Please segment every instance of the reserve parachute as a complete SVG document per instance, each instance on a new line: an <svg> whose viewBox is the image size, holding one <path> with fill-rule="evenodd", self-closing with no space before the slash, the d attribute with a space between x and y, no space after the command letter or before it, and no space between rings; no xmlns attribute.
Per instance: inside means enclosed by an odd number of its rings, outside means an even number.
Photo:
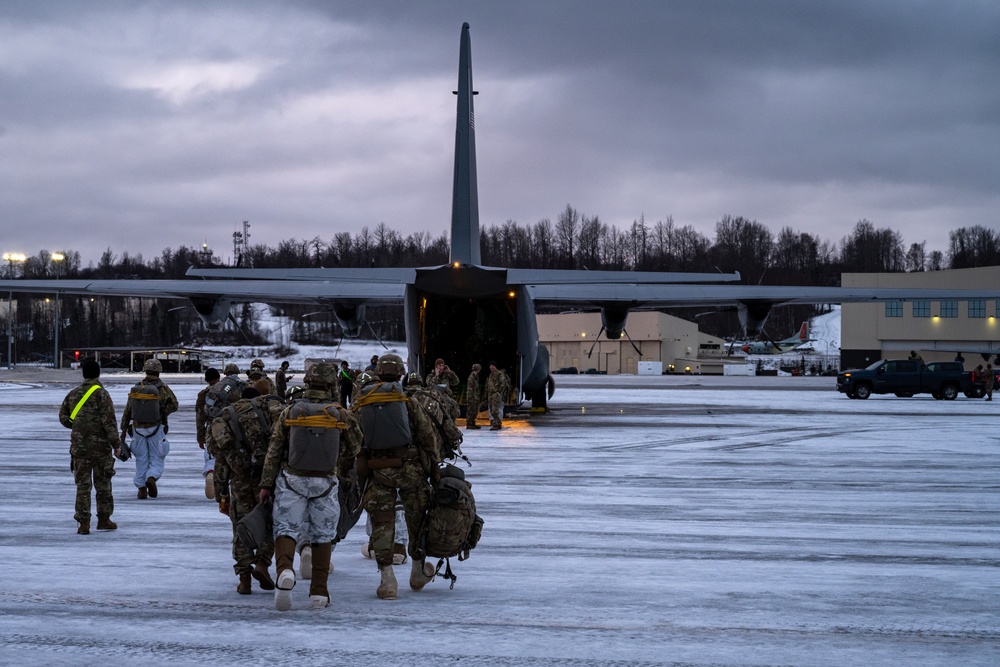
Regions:
<svg viewBox="0 0 1000 667"><path fill-rule="evenodd" d="M133 423L140 424L155 424L160 422L160 393L157 384L146 380L142 380L134 386L128 395L128 401L131 408L131 418Z"/></svg>

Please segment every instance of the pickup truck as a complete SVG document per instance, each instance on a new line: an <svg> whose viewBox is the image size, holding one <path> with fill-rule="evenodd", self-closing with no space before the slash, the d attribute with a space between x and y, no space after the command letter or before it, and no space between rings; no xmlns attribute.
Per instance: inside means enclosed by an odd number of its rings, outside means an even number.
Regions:
<svg viewBox="0 0 1000 667"><path fill-rule="evenodd" d="M954 400L960 392L970 397L982 396L982 385L973 381L972 372L965 370L962 362L936 362L925 365L921 360L881 360L865 368L843 371L837 375L837 390L853 399L866 399L872 394L893 394L898 397L910 397L919 393L930 393L935 399Z"/></svg>

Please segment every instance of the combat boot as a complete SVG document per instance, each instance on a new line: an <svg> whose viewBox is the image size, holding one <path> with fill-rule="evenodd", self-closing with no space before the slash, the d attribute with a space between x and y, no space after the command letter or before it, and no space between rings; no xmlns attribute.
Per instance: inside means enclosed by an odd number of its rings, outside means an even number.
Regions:
<svg viewBox="0 0 1000 667"><path fill-rule="evenodd" d="M147 497L147 489L143 486L144 487L139 487L137 493L137 498L140 499L146 499Z"/></svg>
<svg viewBox="0 0 1000 667"><path fill-rule="evenodd" d="M206 498L212 500L215 498L214 480L214 475L213 471L208 471L205 477L205 494Z"/></svg>
<svg viewBox="0 0 1000 667"><path fill-rule="evenodd" d="M251 574L249 571L239 572L239 583L236 589L237 593L243 595L251 595Z"/></svg>
<svg viewBox="0 0 1000 667"><path fill-rule="evenodd" d="M392 550L393 558L393 565L405 564L407 561L407 551L406 546L400 543L395 543Z"/></svg>
<svg viewBox="0 0 1000 667"><path fill-rule="evenodd" d="M413 559L411 566L410 585L412 590L417 591L421 590L426 584L433 580L435 573L435 569L432 564L426 563L424 559Z"/></svg>
<svg viewBox="0 0 1000 667"><path fill-rule="evenodd" d="M252 577L256 579L261 589L267 591L274 590L275 586L274 582L270 576L268 570L269 565L265 562L258 562L251 573Z"/></svg>
<svg viewBox="0 0 1000 667"><path fill-rule="evenodd" d="M300 561L299 576L304 580L309 580L312 578L313 564L313 552L312 548L309 544L305 544L300 552Z"/></svg>
<svg viewBox="0 0 1000 667"><path fill-rule="evenodd" d="M109 518L102 518L98 517L97 530L116 530L118 525Z"/></svg>
<svg viewBox="0 0 1000 667"><path fill-rule="evenodd" d="M155 477L148 477L145 484L146 490L149 498L157 498L158 492Z"/></svg>
<svg viewBox="0 0 1000 667"><path fill-rule="evenodd" d="M330 598L328 587L328 579L331 568L330 562L332 551L332 543L314 543L311 550L313 558L312 569L312 577L310 585L310 602L312 610L328 607Z"/></svg>
<svg viewBox="0 0 1000 667"><path fill-rule="evenodd" d="M397 582L394 574L392 565L380 565L379 570L381 577L381 581L376 593L378 598L388 600L395 600L397 593Z"/></svg>
<svg viewBox="0 0 1000 667"><path fill-rule="evenodd" d="M277 574L275 593L275 608L279 611L289 611L292 606L292 590L295 584L295 574L292 568L296 544L294 539L283 534L275 539L275 559Z"/></svg>
<svg viewBox="0 0 1000 667"><path fill-rule="evenodd" d="M84 521L80 521L77 533L81 535L86 535L90 534L90 523L89 519Z"/></svg>
<svg viewBox="0 0 1000 667"><path fill-rule="evenodd" d="M369 541L362 546L361 551L364 558L369 559L374 558L374 550L371 538L369 538Z"/></svg>

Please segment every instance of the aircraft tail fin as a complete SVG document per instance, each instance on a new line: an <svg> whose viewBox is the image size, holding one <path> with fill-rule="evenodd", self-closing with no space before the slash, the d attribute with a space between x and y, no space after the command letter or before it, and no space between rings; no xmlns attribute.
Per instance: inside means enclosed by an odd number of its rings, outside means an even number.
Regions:
<svg viewBox="0 0 1000 667"><path fill-rule="evenodd" d="M473 89L470 34L468 23L464 23L461 31L457 110L451 232L451 263L481 264L481 258L475 140L475 126L473 96L477 93Z"/></svg>
<svg viewBox="0 0 1000 667"><path fill-rule="evenodd" d="M808 321L804 321L801 326L798 336L799 340L806 342L808 339Z"/></svg>

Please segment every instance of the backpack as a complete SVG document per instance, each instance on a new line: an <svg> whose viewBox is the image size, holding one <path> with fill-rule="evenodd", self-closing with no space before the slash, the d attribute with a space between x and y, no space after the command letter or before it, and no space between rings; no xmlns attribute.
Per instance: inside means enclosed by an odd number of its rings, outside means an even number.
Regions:
<svg viewBox="0 0 1000 667"><path fill-rule="evenodd" d="M254 478L259 478L267 451L272 424L271 414L273 401L281 405L281 400L276 396L266 396L253 399L241 405L231 405L221 409L233 435L237 453L251 469ZM252 439L246 435L251 432L257 436Z"/></svg>
<svg viewBox="0 0 1000 667"><path fill-rule="evenodd" d="M442 565L447 563L443 576L451 581L452 589L457 578L450 568L450 557L458 556L459 561L466 560L480 539L484 522L477 514L470 483L465 480L464 472L456 466L445 464L441 469L441 479L435 486L431 504L423 521L419 539L427 556L438 558L435 574L441 574Z"/></svg>
<svg viewBox="0 0 1000 667"><path fill-rule="evenodd" d="M428 416L439 434L442 448L441 454L444 459L452 459L461 458L471 467L471 460L460 450L464 437L455 422L455 415L459 412L457 403L453 398L443 391L435 389L419 389L412 393L418 404Z"/></svg>
<svg viewBox="0 0 1000 667"><path fill-rule="evenodd" d="M241 398L243 390L248 386L236 376L230 375L223 378L210 387L205 399L205 414L210 420L219 417L225 407L234 403Z"/></svg>
<svg viewBox="0 0 1000 667"><path fill-rule="evenodd" d="M128 395L128 400L132 414L131 418L134 423L154 424L160 422L160 394L158 386L154 382L143 380L134 386Z"/></svg>
<svg viewBox="0 0 1000 667"><path fill-rule="evenodd" d="M316 403L305 400L298 400L289 409L284 424L289 427L288 446L288 465L296 469L312 471L336 471L339 454L340 433L347 428L345 409L334 403Z"/></svg>
<svg viewBox="0 0 1000 667"><path fill-rule="evenodd" d="M356 400L352 409L357 409L361 417L361 426L366 447L371 450L383 450L401 448L411 445L413 441L410 428L408 400L399 383L378 383Z"/></svg>

